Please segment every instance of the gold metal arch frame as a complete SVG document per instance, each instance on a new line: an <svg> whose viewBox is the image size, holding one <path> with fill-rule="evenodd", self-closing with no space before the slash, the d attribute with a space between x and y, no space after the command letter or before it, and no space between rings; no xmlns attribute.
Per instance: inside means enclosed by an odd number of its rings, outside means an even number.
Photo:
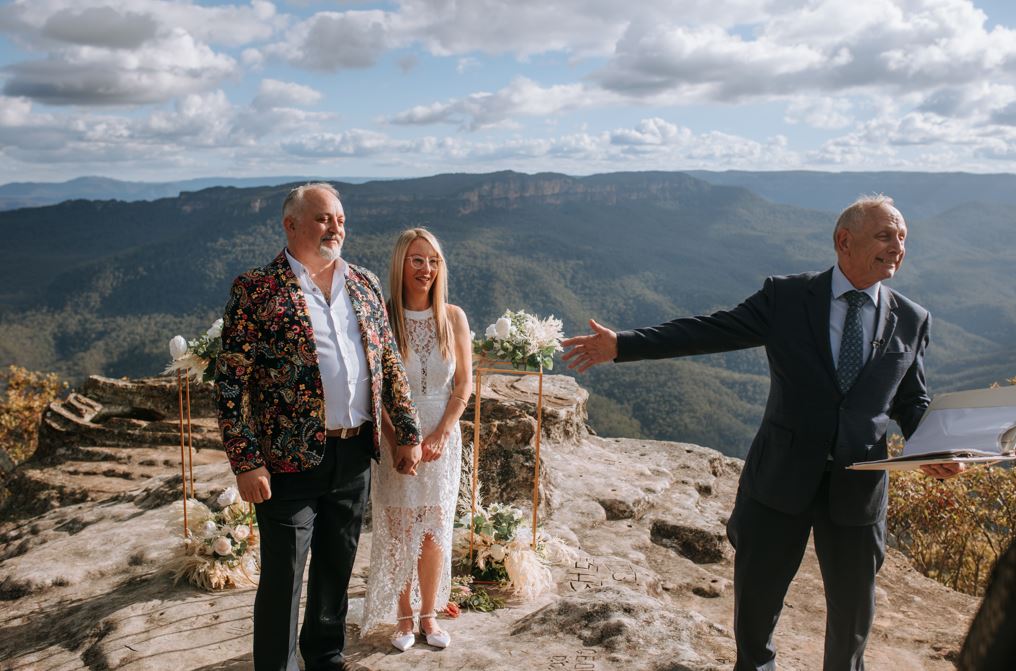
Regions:
<svg viewBox="0 0 1016 671"><path fill-rule="evenodd" d="M189 496L194 497L195 493L193 467L193 440L191 411L190 376L177 369L177 376L181 465L183 517L183 536L186 540L190 535L188 521L187 504ZM252 535L254 531L253 517L248 525ZM247 503L248 511L253 512L253 503ZM189 488L188 485L188 469L189 471Z"/></svg>
<svg viewBox="0 0 1016 671"><path fill-rule="evenodd" d="M179 425L181 460L182 494L183 506L183 535L186 539L189 535L187 511L188 491L187 466L189 465L190 475L189 488L190 496L194 496L193 459L191 412L190 385L190 377L177 369L177 377L179 412Z"/></svg>
<svg viewBox="0 0 1016 671"><path fill-rule="evenodd" d="M475 400L474 421L473 456L470 531L470 564L472 564L474 553L474 527L473 520L476 514L479 466L482 380L483 374L538 375L538 394L536 415L535 460L533 480L532 529L531 547L535 551L538 519L540 455L542 428L543 392L543 367L533 370L515 368L511 362L494 360L478 357L474 359L475 388L474 395Z"/></svg>

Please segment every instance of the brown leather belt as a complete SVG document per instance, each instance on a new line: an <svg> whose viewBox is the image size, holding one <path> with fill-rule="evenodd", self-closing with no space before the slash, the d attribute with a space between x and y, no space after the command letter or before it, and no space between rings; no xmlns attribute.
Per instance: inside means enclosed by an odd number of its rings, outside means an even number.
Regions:
<svg viewBox="0 0 1016 671"><path fill-rule="evenodd" d="M366 427L366 423L359 426L351 428L330 429L326 431L326 436L330 438L348 439L356 436Z"/></svg>

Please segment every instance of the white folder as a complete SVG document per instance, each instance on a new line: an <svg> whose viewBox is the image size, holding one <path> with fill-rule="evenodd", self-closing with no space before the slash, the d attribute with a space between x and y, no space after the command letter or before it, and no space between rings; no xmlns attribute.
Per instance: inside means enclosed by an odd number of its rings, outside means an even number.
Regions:
<svg viewBox="0 0 1016 671"><path fill-rule="evenodd" d="M1003 461L1016 460L1016 385L943 394L934 398L915 431L907 441L901 456L882 460L859 462L847 467L856 470L911 470L926 464L957 463L993 463Z"/></svg>

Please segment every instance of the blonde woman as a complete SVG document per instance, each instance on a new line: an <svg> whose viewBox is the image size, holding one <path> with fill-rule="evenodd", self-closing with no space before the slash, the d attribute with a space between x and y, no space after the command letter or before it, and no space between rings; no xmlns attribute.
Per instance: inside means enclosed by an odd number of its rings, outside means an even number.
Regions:
<svg viewBox="0 0 1016 671"><path fill-rule="evenodd" d="M397 623L391 644L403 652L415 643L414 623L418 613L420 630L429 645L445 649L451 638L437 623L436 611L447 603L451 584L450 554L461 461L461 435L458 422L470 394L471 362L470 332L464 311L447 303L448 277L441 245L427 229L414 228L401 233L393 250L390 278L389 321L409 377L412 395L421 421L423 457L414 478L399 474L393 464L394 430L385 416L381 432L386 442L380 466L373 471L371 489L373 537L363 628L364 635L387 623Z"/></svg>

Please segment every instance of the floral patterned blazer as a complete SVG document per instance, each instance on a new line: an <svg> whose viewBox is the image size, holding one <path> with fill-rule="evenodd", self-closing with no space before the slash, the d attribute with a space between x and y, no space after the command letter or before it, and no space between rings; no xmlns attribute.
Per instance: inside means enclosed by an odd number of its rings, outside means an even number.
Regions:
<svg viewBox="0 0 1016 671"><path fill-rule="evenodd" d="M217 360L215 382L220 430L232 470L237 474L265 466L273 473L305 471L320 464L326 443L324 398L313 331L304 294L283 251L269 265L246 272L234 281L223 319L222 351ZM420 443L419 423L406 374L389 326L381 288L377 277L365 269L350 264L346 285L359 325L371 380L371 407L375 427L380 427L382 405L389 413L400 446ZM374 430L374 459L380 456L380 430Z"/></svg>

